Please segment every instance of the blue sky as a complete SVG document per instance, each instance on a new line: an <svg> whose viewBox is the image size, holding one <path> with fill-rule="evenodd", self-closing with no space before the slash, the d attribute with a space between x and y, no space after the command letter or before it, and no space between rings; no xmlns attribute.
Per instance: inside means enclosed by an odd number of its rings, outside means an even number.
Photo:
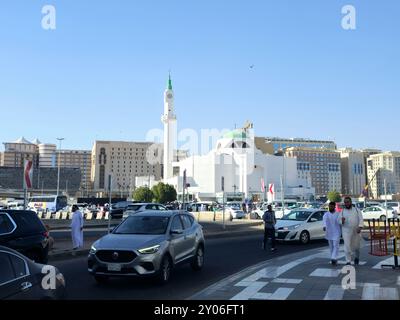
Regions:
<svg viewBox="0 0 400 320"><path fill-rule="evenodd" d="M231 128L250 120L254 122L256 135L333 139L341 146L374 147L389 150L399 150L400 113L399 109L400 43L400 2L396 0L301 0L266 0L140 1L48 0L44 1L4 0L0 2L0 103L1 119L0 142L15 140L22 135L31 140L36 137L45 142L56 142L56 137L65 137L64 148L90 149L94 140L144 140L149 129L162 128L160 117L163 110L163 93L170 68L172 72L179 129ZM347 4L353 4L357 11L357 30L347 32L341 28L341 8ZM41 29L42 7L47 4L55 5L57 12L57 28L54 32Z"/></svg>

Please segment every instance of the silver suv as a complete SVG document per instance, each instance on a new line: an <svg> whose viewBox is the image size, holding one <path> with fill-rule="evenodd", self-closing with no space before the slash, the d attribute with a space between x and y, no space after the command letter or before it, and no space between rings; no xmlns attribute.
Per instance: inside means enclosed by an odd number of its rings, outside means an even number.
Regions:
<svg viewBox="0 0 400 320"><path fill-rule="evenodd" d="M173 267L182 263L189 263L194 270L202 269L204 262L205 241L202 229L191 214L185 211L144 211L127 218L110 233L97 241L93 244L88 257L88 270L95 278L97 282L105 282L110 277L133 276L156 276L162 284L169 280Z"/></svg>
<svg viewBox="0 0 400 320"><path fill-rule="evenodd" d="M128 206L124 212L122 218L125 219L130 216L138 213L144 211L148 210L161 211L165 211L168 209L163 205L155 203L136 203Z"/></svg>

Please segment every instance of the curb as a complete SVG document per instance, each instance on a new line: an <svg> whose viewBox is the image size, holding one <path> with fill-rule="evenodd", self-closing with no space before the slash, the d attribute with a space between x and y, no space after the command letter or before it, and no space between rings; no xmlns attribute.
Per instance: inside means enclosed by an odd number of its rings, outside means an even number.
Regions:
<svg viewBox="0 0 400 320"><path fill-rule="evenodd" d="M90 229L107 228L108 226L108 224L100 224L98 225L84 225L84 229ZM66 226L58 226L54 227L50 226L50 232L53 231L68 229L71 227L68 225L64 225ZM119 224L115 224L111 223L110 226L113 227L117 226Z"/></svg>

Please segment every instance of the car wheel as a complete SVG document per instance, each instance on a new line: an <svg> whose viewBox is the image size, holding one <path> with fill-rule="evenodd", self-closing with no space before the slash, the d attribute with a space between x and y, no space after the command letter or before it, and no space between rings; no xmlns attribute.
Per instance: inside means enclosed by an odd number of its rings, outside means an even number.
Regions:
<svg viewBox="0 0 400 320"><path fill-rule="evenodd" d="M97 283L102 284L106 283L107 281L108 283L109 278L106 276L95 275L94 277Z"/></svg>
<svg viewBox="0 0 400 320"><path fill-rule="evenodd" d="M160 267L159 275L158 279L161 284L166 284L169 280L171 276L172 268L172 262L169 256L164 256L161 262Z"/></svg>
<svg viewBox="0 0 400 320"><path fill-rule="evenodd" d="M191 264L192 269L196 271L198 271L202 269L204 264L204 250L202 246L201 245L197 248L196 253Z"/></svg>
<svg viewBox="0 0 400 320"><path fill-rule="evenodd" d="M300 238L300 243L303 244L308 244L310 240L310 236L308 232L307 231L303 231L302 233L301 231Z"/></svg>
<svg viewBox="0 0 400 320"><path fill-rule="evenodd" d="M386 221L386 216L385 215L381 215L380 217L380 221L382 221L382 222Z"/></svg>

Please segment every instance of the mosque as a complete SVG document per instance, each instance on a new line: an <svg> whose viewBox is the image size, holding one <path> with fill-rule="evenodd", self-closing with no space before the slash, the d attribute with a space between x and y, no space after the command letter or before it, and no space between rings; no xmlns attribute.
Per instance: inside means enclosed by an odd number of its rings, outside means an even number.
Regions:
<svg viewBox="0 0 400 320"><path fill-rule="evenodd" d="M193 155L177 161L174 157L177 145L176 138L177 118L174 111L174 93L170 76L168 86L164 93L164 113L161 118L164 125L163 181L174 186L178 193L178 198L182 199L184 185L188 200L207 201L215 201L222 202L222 195L226 196L224 201L243 201L247 200L258 201L279 201L283 197L287 199L310 200L315 194L315 188L311 187L309 182L299 178L297 172L297 159L267 154L256 148L253 125L249 122L242 128L234 130L223 135L217 142L214 148L206 155Z"/></svg>

